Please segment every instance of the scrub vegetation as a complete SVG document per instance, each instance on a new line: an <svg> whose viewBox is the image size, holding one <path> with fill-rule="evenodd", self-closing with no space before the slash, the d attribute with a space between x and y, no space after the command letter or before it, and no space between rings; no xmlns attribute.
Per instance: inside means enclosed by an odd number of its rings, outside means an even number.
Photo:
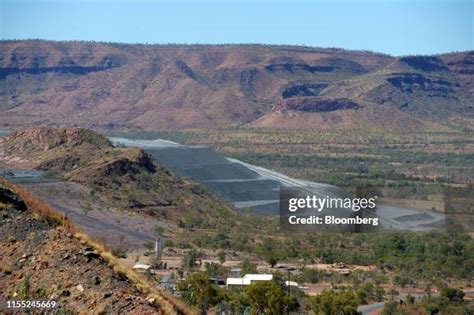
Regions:
<svg viewBox="0 0 474 315"><path fill-rule="evenodd" d="M207 145L227 156L270 169L297 178L337 185L354 191L358 186L373 187L388 203L443 211L443 189L447 186L464 186L474 180L474 136L473 132L406 132L388 133L381 130L369 130L357 129L333 131L308 131L302 130L294 131L234 129L230 130L208 131L196 130L173 132L136 132L131 135L137 138L146 138L150 139L163 138L181 143Z"/></svg>
<svg viewBox="0 0 474 315"><path fill-rule="evenodd" d="M466 288L471 286L474 267L474 243L470 235L459 233L419 233L405 232L356 234L336 233L305 234L280 232L277 216L253 214L245 210L237 211L202 186L176 176L140 150L115 148L106 143L96 146L97 141L70 143L58 140L59 144L35 148L29 148L29 138L37 132L31 130L29 135L21 133L2 144L5 151L15 153L15 161L25 161L25 157L35 157L33 167L57 172L62 179L78 182L92 189L91 202L98 199L109 206L127 212L147 215L163 223L159 233L166 238L166 249L183 252L183 265L177 273L188 276L182 286L183 299L203 312L212 307L227 307L232 310L242 309L265 310L270 314L278 314L285 310L311 309L318 314L342 305L352 315L355 306L392 298L398 294L383 288L416 288L430 293L434 287L440 290L451 287ZM367 134L365 138L353 135L333 134L330 139L316 133L287 135L283 133L235 130L218 132L191 132L148 134L150 138L164 138L185 143L206 144L225 154L297 177L318 180L312 172L332 174L335 178L348 174L355 177L340 185L352 189L350 183L360 181L387 196L395 184L404 182L434 189L415 196L417 200L438 201L444 185L466 186L462 176L470 176L473 144L462 134L434 134L428 137L435 143L445 139L442 145L421 145L415 141L424 141L422 136ZM250 286L242 292L224 291L208 281L213 277L227 277L230 270L224 263L234 253L243 253L255 257L254 261L243 261L238 265L246 272L257 272L256 262L275 275L274 283ZM291 278L300 283L317 284L330 283L332 288L318 298L309 298L297 288L286 296L284 281L288 278L285 271L277 268L289 264L296 266L298 271ZM354 270L348 275L313 267L318 264L335 264L340 263L367 267ZM216 253L218 264L198 264L206 251ZM437 170L439 178L430 173L420 177L411 159L428 170ZM397 163L390 174L378 177L375 170ZM447 173L449 180L444 180L446 171L458 169L460 173ZM271 296L260 294L261 290L271 292ZM353 168L357 165L365 169L358 172ZM163 200L161 204L149 203L153 200ZM424 165L422 157L431 156ZM68 131L67 139L76 132ZM361 140L351 144L350 139ZM377 180L385 185L377 186ZM198 275L206 271L206 276Z"/></svg>

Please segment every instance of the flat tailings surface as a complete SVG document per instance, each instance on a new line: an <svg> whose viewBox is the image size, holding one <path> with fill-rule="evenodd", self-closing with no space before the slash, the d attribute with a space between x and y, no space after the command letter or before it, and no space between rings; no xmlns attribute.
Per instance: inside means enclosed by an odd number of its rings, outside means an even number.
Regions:
<svg viewBox="0 0 474 315"><path fill-rule="evenodd" d="M156 147L158 148L145 147L146 151L151 154L160 161L160 162L169 167L184 168L190 168L229 163L228 160L214 151L206 147L194 146L181 146L177 147Z"/></svg>
<svg viewBox="0 0 474 315"><path fill-rule="evenodd" d="M280 190L288 188L297 188L305 196L313 195L319 198L352 198L351 194L344 190L335 186L296 179L277 172L254 165L248 164L238 160L224 157L210 148L202 146L183 145L163 139L151 140L143 140L113 137L109 139L116 145L135 146L141 147L166 167L173 171L177 174L191 179L204 185L230 202L237 208L251 208L254 212L279 214ZM388 229L422 231L430 230L435 226L444 226L444 215L426 210L420 210L396 207L377 203L376 216L380 219L382 227Z"/></svg>
<svg viewBox="0 0 474 315"><path fill-rule="evenodd" d="M219 194L227 200L233 203L244 201L243 205L250 205L251 208L258 208L253 206L253 202L260 202L258 209L259 212L277 212L279 207L275 203L279 197L279 188L280 182L264 178L256 172L239 163L229 161L228 159L218 154L210 148L195 146L180 146L178 147L162 147L152 148L148 147L144 149L166 167L180 175L205 185L211 190ZM267 207L264 203L268 203Z"/></svg>

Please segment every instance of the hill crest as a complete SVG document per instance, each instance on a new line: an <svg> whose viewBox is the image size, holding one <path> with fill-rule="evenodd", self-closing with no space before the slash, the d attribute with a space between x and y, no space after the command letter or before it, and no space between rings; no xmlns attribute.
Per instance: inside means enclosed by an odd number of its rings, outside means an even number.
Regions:
<svg viewBox="0 0 474 315"><path fill-rule="evenodd" d="M320 97L332 102L344 98L358 104L362 110L356 114L373 126L384 126L388 129L419 129L441 125L447 128L464 128L473 124L474 87L473 52L463 52L432 56L413 56L395 57L370 52L291 46L249 45L146 45L39 41L0 41L0 108L4 114L0 119L0 126L13 127L37 125L54 126L83 126L91 128L160 130L165 129L254 127L283 128L287 125L304 126L304 115L290 111L283 114L284 125L274 124L275 107L284 100L293 98ZM342 107L332 112L330 120L324 113L311 113L322 126L352 128L356 119L352 119L352 110ZM392 117L396 117L389 127L384 123Z"/></svg>

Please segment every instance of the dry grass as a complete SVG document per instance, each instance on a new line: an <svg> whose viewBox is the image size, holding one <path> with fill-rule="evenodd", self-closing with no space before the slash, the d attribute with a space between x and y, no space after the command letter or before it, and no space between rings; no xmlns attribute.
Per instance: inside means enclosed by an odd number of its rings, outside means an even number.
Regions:
<svg viewBox="0 0 474 315"><path fill-rule="evenodd" d="M29 209L33 210L34 214L39 215L41 219L45 221L52 226L56 226L60 225L67 231L71 233L82 232L79 228L74 225L64 214L58 211L39 199L28 192L20 186L11 183L4 179L5 178L0 177L0 184L4 186L13 191L21 197L27 205Z"/></svg>
<svg viewBox="0 0 474 315"><path fill-rule="evenodd" d="M128 278L137 288L141 292L149 296L146 298L166 314L194 314L195 312L180 302L170 295L157 288L144 277L136 272L118 258L112 254L109 248L104 242L93 239L78 227L62 213L47 204L31 194L20 186L11 183L0 176L0 185L4 186L18 194L25 202L30 210L42 220L53 226L59 226L66 231L74 235L75 238L88 245L94 248L114 271Z"/></svg>
<svg viewBox="0 0 474 315"><path fill-rule="evenodd" d="M86 234L82 232L74 233L74 237L86 243L99 252L101 256L114 270L116 272L126 277L143 293L148 295L148 299L153 299L154 303L165 311L165 314L190 314L194 313L190 309L170 295L165 293L158 289L142 275L136 272L118 258L112 254L110 250L101 242L93 240Z"/></svg>

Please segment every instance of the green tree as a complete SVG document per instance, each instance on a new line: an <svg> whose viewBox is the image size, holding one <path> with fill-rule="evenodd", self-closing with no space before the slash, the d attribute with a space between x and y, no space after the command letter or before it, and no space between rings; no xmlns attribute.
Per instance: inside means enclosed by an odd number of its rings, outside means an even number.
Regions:
<svg viewBox="0 0 474 315"><path fill-rule="evenodd" d="M375 292L375 297L377 302L379 302L383 301L385 293L386 293L384 289L384 288L377 286L376 285Z"/></svg>
<svg viewBox="0 0 474 315"><path fill-rule="evenodd" d="M197 259L198 259L200 255L199 254L196 250L192 249L185 254L182 260L182 262L183 268L188 269L192 269L195 267Z"/></svg>
<svg viewBox="0 0 474 315"><path fill-rule="evenodd" d="M219 262L222 264L224 264L225 260L226 262L226 257L225 252L221 251L217 254L218 256Z"/></svg>
<svg viewBox="0 0 474 315"><path fill-rule="evenodd" d="M303 281L305 282L309 282L313 284L320 282L323 279L324 275L320 270L316 269L304 269L301 278L302 276Z"/></svg>
<svg viewBox="0 0 474 315"><path fill-rule="evenodd" d="M280 285L274 281L260 281L251 283L245 290L245 295L246 299L250 305L252 314L257 314L262 312L269 315L279 315L283 313L285 306L286 301L286 297L285 292L281 285Z"/></svg>
<svg viewBox="0 0 474 315"><path fill-rule="evenodd" d="M395 284L397 284L401 286L403 289L409 282L409 278L405 275L396 275L393 280Z"/></svg>
<svg viewBox="0 0 474 315"><path fill-rule="evenodd" d="M324 291L319 295L315 297L310 297L310 306L315 315L354 315L361 314L357 311L358 303L358 299L355 294L351 291L336 292L332 291Z"/></svg>
<svg viewBox="0 0 474 315"><path fill-rule="evenodd" d="M251 273L257 273L257 266L256 264L251 262L246 258L240 262L238 266L241 270L242 275L248 274Z"/></svg>
<svg viewBox="0 0 474 315"><path fill-rule="evenodd" d="M454 288L447 287L442 289L440 295L445 298L447 299L451 302L462 302L464 298L465 293L461 290Z"/></svg>
<svg viewBox="0 0 474 315"><path fill-rule="evenodd" d="M250 306L244 294L243 295L240 291L236 291L230 290L226 292L226 299L229 306L233 313L234 314L244 314L245 310Z"/></svg>
<svg viewBox="0 0 474 315"><path fill-rule="evenodd" d="M400 308L399 303L398 301L390 301L386 303L385 303L384 307L381 313L381 315L407 315L407 311L403 309Z"/></svg>
<svg viewBox="0 0 474 315"><path fill-rule="evenodd" d="M205 266L205 270L209 277L214 278L225 278L229 271L229 268L223 266L215 263L207 263L206 261Z"/></svg>
<svg viewBox="0 0 474 315"><path fill-rule="evenodd" d="M216 305L224 299L224 294L220 288L212 284L206 273L199 272L201 273L195 273L189 276L183 281L178 284L178 288L182 294L182 298L190 305L197 306L201 314L207 314L207 311L211 305L212 306Z"/></svg>
<svg viewBox="0 0 474 315"><path fill-rule="evenodd" d="M276 256L272 255L269 255L265 257L265 261L272 267L270 268L274 268L277 264L278 261L277 260Z"/></svg>
<svg viewBox="0 0 474 315"><path fill-rule="evenodd" d="M375 292L375 288L373 284L371 282L367 282L360 286L356 291L357 298L359 299L359 304L367 304L371 301L376 300Z"/></svg>

